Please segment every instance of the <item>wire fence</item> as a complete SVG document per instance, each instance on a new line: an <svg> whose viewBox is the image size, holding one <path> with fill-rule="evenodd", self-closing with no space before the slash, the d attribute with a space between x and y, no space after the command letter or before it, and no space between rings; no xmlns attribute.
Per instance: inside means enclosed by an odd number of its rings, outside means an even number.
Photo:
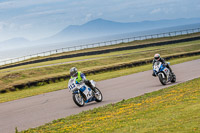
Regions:
<svg viewBox="0 0 200 133"><path fill-rule="evenodd" d="M197 29L190 29L177 31L162 33L149 35L139 36L127 38L118 39L114 40L107 41L95 43L82 45L69 47L47 51L41 53L33 54L17 58L10 59L8 60L0 61L0 65L4 65L18 62L26 60L33 58L48 56L55 54L67 52L72 51L80 50L90 48L100 47L105 46L113 45L123 43L127 43L138 40L142 40L158 38L167 37L171 37L181 35L185 35L189 34L196 33L200 32L200 28L195 28Z"/></svg>

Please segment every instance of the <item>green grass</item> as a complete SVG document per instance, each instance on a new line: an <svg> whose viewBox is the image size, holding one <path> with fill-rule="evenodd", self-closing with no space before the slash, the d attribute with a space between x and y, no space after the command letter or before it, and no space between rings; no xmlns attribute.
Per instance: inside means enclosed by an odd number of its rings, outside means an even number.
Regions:
<svg viewBox="0 0 200 133"><path fill-rule="evenodd" d="M195 50L199 50L200 48L200 40L196 41L181 43L173 44L164 46L145 48L126 51L114 52L108 54L102 55L100 55L105 57L102 59L98 59L86 61L81 61L79 62L60 65L52 66L45 67L19 71L15 72L4 73L0 73L0 89L3 90L3 89L11 87L17 84L22 84L33 81L46 79L49 78L57 76L64 75L68 72L71 67L76 66L79 70L83 71L84 70L89 70L94 69L98 67L105 67L109 65L114 65L127 62L134 61L146 58L151 57L157 52L162 53L162 56L164 56L176 53L185 52L189 52ZM116 55L120 55L121 56L116 56ZM67 60L71 60L73 59L69 59Z"/></svg>
<svg viewBox="0 0 200 133"><path fill-rule="evenodd" d="M48 84L41 86L33 87L17 91L0 94L0 103L5 102L27 97L32 96L49 92L59 90L66 88L67 88L67 81L63 81L56 83ZM152 64L148 64L146 65L130 68L125 68L120 70L105 72L99 73L94 75L92 74L87 76L88 79L92 79L96 81L99 81L113 78L122 76L144 71L153 69L152 68ZM180 63L197 59L200 59L200 54L199 56L195 56L182 58L174 59L169 60L171 64L171 65ZM150 74L149 76L151 76Z"/></svg>
<svg viewBox="0 0 200 133"><path fill-rule="evenodd" d="M138 45L153 43L161 42L166 41L182 39L187 38L196 37L200 35L200 33L192 33L194 34L182 35L181 35L173 37L164 37L152 39L142 40L138 40L127 43L123 43L112 45L97 47L93 48L89 48L81 50L74 51L61 53L52 55L51 56L43 57L39 57L33 58L26 60L20 62L23 62L31 61L35 60L42 59L50 57L55 57L64 55L68 55L73 54L87 52L101 50L116 48L129 46ZM17 63L12 63L15 64L19 64ZM7 66L6 64L5 66ZM9 67L9 64L8 65Z"/></svg>
<svg viewBox="0 0 200 133"><path fill-rule="evenodd" d="M24 131L21 132L26 133L39 133L46 132L44 133L57 132L62 133L73 132L90 133L103 132L108 133L112 132L119 133L126 133L130 132L139 133L160 133L167 132L194 133L200 132L200 78L183 83L141 96L119 102L120 103L105 105L107 106L97 108L64 118L56 120L42 126Z"/></svg>
<svg viewBox="0 0 200 133"><path fill-rule="evenodd" d="M192 41L188 42L178 43L162 46L150 47L138 49L128 50L114 52L103 54L87 56L78 57L63 59L58 60L48 61L45 62L32 64L26 65L21 66L12 68L4 69L0 70L0 72L10 71L20 69L30 68L32 67L43 66L53 64L67 62L80 60L96 58L105 58L111 56L121 55L124 54L128 54L142 52L153 50L157 50L161 49L164 50L164 49L168 50L170 49L183 47L187 46L189 47L194 45L198 47L200 43L200 40L195 40L197 41Z"/></svg>

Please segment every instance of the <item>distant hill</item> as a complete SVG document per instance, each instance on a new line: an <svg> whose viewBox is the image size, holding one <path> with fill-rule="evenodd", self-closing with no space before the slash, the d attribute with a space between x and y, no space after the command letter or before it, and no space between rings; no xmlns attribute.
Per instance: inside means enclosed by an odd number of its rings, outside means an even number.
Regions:
<svg viewBox="0 0 200 133"><path fill-rule="evenodd" d="M13 47L16 48L16 46L18 47L25 46L29 46L27 45L31 42L30 41L24 38L20 37L18 38L14 38L1 42L0 43L0 48L3 49L9 49L7 48L12 49Z"/></svg>
<svg viewBox="0 0 200 133"><path fill-rule="evenodd" d="M48 38L42 40L45 42L53 42L51 43L59 42L75 40L82 39L97 37L110 35L117 34L129 33L130 32L144 31L156 29L171 27L176 26L185 25L189 24L200 23L200 18L191 18L189 19L183 18L180 19L166 20L149 21L135 22L125 23L117 22L101 19L96 19L88 22L82 25L73 25L69 26L58 33Z"/></svg>
<svg viewBox="0 0 200 133"><path fill-rule="evenodd" d="M75 46L79 45L95 43L99 42L103 42L108 41L120 39L127 38L142 36L156 34L171 32L176 31L191 29L195 29L200 28L200 23L194 23L196 24L191 24L178 26L174 26L165 28L160 28L151 30L147 30L141 31L132 32L117 34L108 35L97 37L90 38L84 39L79 39L72 41L67 41L59 43L51 43L53 44L47 43L45 46L52 49L62 48L70 46ZM180 34L179 32L178 34Z"/></svg>
<svg viewBox="0 0 200 133"><path fill-rule="evenodd" d="M34 46L32 47L37 47L44 46L48 50L51 46L55 46L53 48L59 45L60 46L65 47L75 45L74 43L79 44L79 45L84 43L95 42L103 41L111 39L118 39L118 38L142 35L164 32L179 30L186 29L197 26L200 22L200 18L190 18L186 19L186 18L167 20L148 21L136 22L123 23L121 22L116 22L99 18L88 22L82 25L70 25L54 35L40 40L34 41L30 41L24 38L15 38L2 42L0 42L0 46L1 50L6 49L12 49L14 45L16 49L17 48L26 47Z"/></svg>
<svg viewBox="0 0 200 133"><path fill-rule="evenodd" d="M132 32L127 33L119 34L112 35L99 37L87 39L83 39L76 42L75 44L82 43L80 42L85 43L83 42L87 43L91 43L102 42L107 41L120 39L127 38L143 36L148 35L158 34L170 32L177 31L192 29L195 29L200 28L200 23L194 23L196 24L191 24L178 26L174 26L165 28L161 28L149 30L140 31ZM179 32L178 34L180 34Z"/></svg>
<svg viewBox="0 0 200 133"><path fill-rule="evenodd" d="M53 36L40 40L34 41L30 41L24 38L16 38L5 41L0 43L0 59L13 58L22 56L27 55L39 53L52 50L80 45L107 41L125 38L141 36L148 35L163 33L182 30L200 28L200 17L195 19L186 19L168 20L152 21L148 21L128 23L121 23L100 19L94 20L82 25L73 26L69 26Z"/></svg>

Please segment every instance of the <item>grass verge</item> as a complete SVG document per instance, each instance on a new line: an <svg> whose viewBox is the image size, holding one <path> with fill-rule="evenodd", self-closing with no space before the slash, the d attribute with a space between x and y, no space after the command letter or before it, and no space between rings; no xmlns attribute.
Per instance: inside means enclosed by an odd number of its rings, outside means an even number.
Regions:
<svg viewBox="0 0 200 133"><path fill-rule="evenodd" d="M101 67L103 70L103 68L107 68L109 66L114 66L126 63L138 61L142 59L146 59L153 56L156 53L162 53L162 56L166 56L188 52L191 52L195 50L199 50L200 49L199 40L195 41L188 43L189 42L173 44L169 46L163 46L150 48L146 48L140 49L133 51L128 51L131 53L126 53L127 51L116 52L118 53L118 55L110 56L106 57L102 59L98 59L85 61L75 62L76 63L63 64L52 66L45 67L19 71L6 73L0 73L0 90L3 91L12 89L15 90L15 88L21 88L15 86L27 85L33 82L37 84L38 83L42 81L44 81L57 77L62 77L66 76L67 73L71 67L76 66L79 70L83 71L88 70L94 70ZM113 54L112 52L111 55Z"/></svg>
<svg viewBox="0 0 200 133"><path fill-rule="evenodd" d="M22 90L0 94L0 103L6 102L23 98L27 97L41 94L54 91L60 90L66 88L67 88L67 81L63 81L61 82L55 83L43 85L43 86L32 87ZM130 68L125 68L120 70L105 72L100 73L96 74L91 74L87 76L88 79L92 79L96 81L99 81L113 78L121 76L127 75L152 69L152 64L148 64L146 65ZM182 58L174 59L169 60L171 64L171 65L180 63L197 59L200 59L200 55L196 56Z"/></svg>
<svg viewBox="0 0 200 133"><path fill-rule="evenodd" d="M7 70L7 72L15 70L17 71L17 70L19 71L23 69L31 68L40 66L44 66L54 64L70 62L72 63L72 61L79 61L80 63L80 60L91 59L96 60L94 59L101 58L99 59L104 58L117 56L130 55L132 53L143 53L149 51L147 52L156 51L160 51L158 50L166 51L170 51L172 49L182 49L184 47L188 47L187 50L191 49L191 47L194 47L195 49L196 50L200 43L200 40L196 40L196 41L185 42L177 43L161 46L151 47L143 48L128 50L112 52L103 54L92 55L88 56L75 57L71 58L57 60L49 61L38 63L26 65L20 66L17 67L4 69L0 70L0 73L5 73Z"/></svg>
<svg viewBox="0 0 200 133"><path fill-rule="evenodd" d="M109 49L124 47L128 46L139 45L154 43L158 43L162 42L173 41L182 39L186 39L194 37L199 37L200 33L199 32L197 33L188 34L184 35L172 36L168 37L154 38L143 40L136 40L128 43L124 42L123 42L119 44L104 46L97 47L93 48L87 48L80 50L67 52L55 54L48 56L43 57L42 55L42 57L38 57L29 59L15 63L5 65L3 66L7 66L15 64L27 62L36 60L43 59L51 57L59 57L64 55L68 55L80 53L84 53L94 51L99 51Z"/></svg>
<svg viewBox="0 0 200 133"><path fill-rule="evenodd" d="M193 80L167 88L141 96L127 100L124 100L118 103L114 104L110 104L103 107L96 108L92 110L82 112L82 113L53 121L37 128L27 130L21 132L23 133L46 132L44 133L53 132L66 132L80 132L84 133L93 132L114 132L119 133L124 132L138 132L142 133L147 132L185 132L189 133L200 132L200 78L198 78Z"/></svg>

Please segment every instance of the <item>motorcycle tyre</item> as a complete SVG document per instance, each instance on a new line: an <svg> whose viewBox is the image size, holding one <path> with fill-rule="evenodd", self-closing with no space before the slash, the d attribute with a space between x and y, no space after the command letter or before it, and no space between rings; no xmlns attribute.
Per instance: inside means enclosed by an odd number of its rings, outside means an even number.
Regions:
<svg viewBox="0 0 200 133"><path fill-rule="evenodd" d="M73 94L73 100L75 102L75 104L80 107L83 107L85 103L84 100L83 100L83 104L81 104L77 101L75 96L79 94ZM83 99L83 98L82 99Z"/></svg>
<svg viewBox="0 0 200 133"><path fill-rule="evenodd" d="M160 81L162 85L166 85L167 82L165 78L165 82L164 83L163 78L161 74L158 75Z"/></svg>
<svg viewBox="0 0 200 133"><path fill-rule="evenodd" d="M101 102L103 100L103 96L100 90L96 87L94 88L100 93L101 97L100 101L99 99L98 101L97 97L95 101L97 102Z"/></svg>
<svg viewBox="0 0 200 133"><path fill-rule="evenodd" d="M176 75L174 74L172 79L171 82L174 83L176 82Z"/></svg>

